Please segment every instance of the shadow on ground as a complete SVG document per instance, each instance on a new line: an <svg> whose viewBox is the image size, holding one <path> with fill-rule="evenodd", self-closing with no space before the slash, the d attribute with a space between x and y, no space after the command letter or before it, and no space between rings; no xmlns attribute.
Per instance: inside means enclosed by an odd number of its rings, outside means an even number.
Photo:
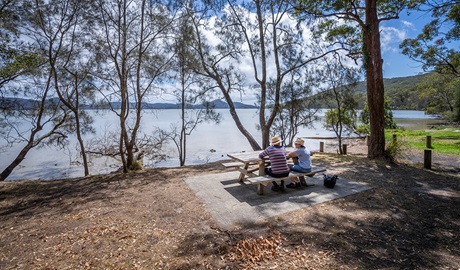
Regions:
<svg viewBox="0 0 460 270"><path fill-rule="evenodd" d="M226 258L236 258L231 255L238 243L245 239L257 239L271 235L273 231L279 231L284 238L281 246L272 257L266 254L258 257L271 257L267 261L230 260L226 262L230 265L261 268L268 267L301 267L314 269L335 267L339 264L344 269L460 269L460 206L459 177L403 165L389 165L383 162L374 162L354 157L325 156L321 161L321 167L336 168L341 177L365 179L374 189L324 203L303 208L294 212L285 213L261 222L239 224L230 230L217 229L205 237L212 245L204 248L205 252L222 256ZM184 248L192 242L199 241L200 235L190 235L184 242ZM270 197L276 201L280 197Z"/></svg>

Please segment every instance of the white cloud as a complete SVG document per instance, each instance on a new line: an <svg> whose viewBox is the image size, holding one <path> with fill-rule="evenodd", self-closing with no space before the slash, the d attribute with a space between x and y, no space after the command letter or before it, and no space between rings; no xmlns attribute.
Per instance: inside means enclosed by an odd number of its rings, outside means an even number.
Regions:
<svg viewBox="0 0 460 270"><path fill-rule="evenodd" d="M401 21L404 27L405 26L407 28L411 29L415 29L415 25L414 24L410 22L405 20L401 20Z"/></svg>
<svg viewBox="0 0 460 270"><path fill-rule="evenodd" d="M399 50L399 44L406 38L407 32L407 31L402 29L398 29L394 27L390 27L382 26L381 28L380 26L381 34L381 43L382 53L389 51L391 51L395 52Z"/></svg>

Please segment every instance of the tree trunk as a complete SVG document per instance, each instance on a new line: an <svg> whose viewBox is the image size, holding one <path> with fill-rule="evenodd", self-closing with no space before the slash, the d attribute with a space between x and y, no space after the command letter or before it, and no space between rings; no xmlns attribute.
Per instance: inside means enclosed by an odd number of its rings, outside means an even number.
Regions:
<svg viewBox="0 0 460 270"><path fill-rule="evenodd" d="M79 143L82 157L84 169L84 175L87 176L89 175L89 168L86 154L85 147L81 133L81 128L79 116L79 112L75 113L74 112L76 124L76 131L77 139ZM77 109L78 107L78 101L77 103Z"/></svg>
<svg viewBox="0 0 460 270"><path fill-rule="evenodd" d="M385 147L384 126L384 90L381 51L380 41L379 22L377 15L377 7L376 0L366 0L366 29L364 29L364 53L366 74L367 90L368 103L370 118L370 143L368 147L368 158L378 158L384 156Z"/></svg>
<svg viewBox="0 0 460 270"><path fill-rule="evenodd" d="M119 143L120 143L119 147L120 155L122 161L123 167L123 172L126 173L129 171L129 166L131 166L133 160L132 151L129 151L129 143L126 125L126 120L129 113L128 104L128 99L127 86L124 80L122 79L121 87L120 92L121 90L121 108L119 116L120 122L120 139Z"/></svg>
<svg viewBox="0 0 460 270"><path fill-rule="evenodd" d="M267 148L270 144L270 128L266 126L261 130L262 134L262 145L263 149ZM280 139L285 139L283 138L282 138Z"/></svg>
<svg viewBox="0 0 460 270"><path fill-rule="evenodd" d="M226 89L223 83L219 77L219 76L213 75L209 76L212 77L217 82L220 89L225 99L229 106L229 110L232 117L236 125L239 130L246 138L254 151L262 149L255 139L254 138L250 133L243 125L237 113L232 99L226 90Z"/></svg>
<svg viewBox="0 0 460 270"><path fill-rule="evenodd" d="M185 165L186 151L185 153L186 147L186 134L185 113L185 107L186 103L185 98L185 90L186 92L185 85L185 71L183 66L181 69L181 125L180 136L179 157L180 165L181 167Z"/></svg>
<svg viewBox="0 0 460 270"><path fill-rule="evenodd" d="M3 170L0 177L0 181L4 181L21 162L22 162L29 151L29 150L33 148L33 139L30 139L26 146L22 149L18 155L10 164L10 165ZM32 135L31 138L33 138Z"/></svg>
<svg viewBox="0 0 460 270"><path fill-rule="evenodd" d="M262 149L255 139L253 137L249 132L243 125L237 113L233 102L230 96L224 91L222 91L227 102L229 106L230 113L237 127L240 131L246 138L254 151Z"/></svg>

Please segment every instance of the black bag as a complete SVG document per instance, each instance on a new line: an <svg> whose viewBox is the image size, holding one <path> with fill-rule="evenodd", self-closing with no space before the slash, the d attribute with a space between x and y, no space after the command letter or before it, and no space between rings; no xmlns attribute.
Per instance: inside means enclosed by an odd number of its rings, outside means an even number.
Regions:
<svg viewBox="0 0 460 270"><path fill-rule="evenodd" d="M332 188L330 189L334 188L335 185L338 178L338 176L336 175L331 175L323 174L324 176L324 186L328 187L326 188Z"/></svg>

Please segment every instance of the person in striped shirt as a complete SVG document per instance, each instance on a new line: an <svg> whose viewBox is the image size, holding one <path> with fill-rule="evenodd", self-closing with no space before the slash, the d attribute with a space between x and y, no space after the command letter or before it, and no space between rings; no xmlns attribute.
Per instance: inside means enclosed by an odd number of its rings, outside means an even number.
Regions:
<svg viewBox="0 0 460 270"><path fill-rule="evenodd" d="M262 152L259 154L259 158L263 159L264 157L268 156L270 163L270 167L265 168L265 173L275 178L280 178L289 176L289 172L290 170L287 163L286 156L286 152L285 148L281 144L280 137L276 136L271 139L272 145L268 147ZM284 180L281 180L281 184L279 186L276 181L272 181L272 190L277 192L280 191L284 192Z"/></svg>

